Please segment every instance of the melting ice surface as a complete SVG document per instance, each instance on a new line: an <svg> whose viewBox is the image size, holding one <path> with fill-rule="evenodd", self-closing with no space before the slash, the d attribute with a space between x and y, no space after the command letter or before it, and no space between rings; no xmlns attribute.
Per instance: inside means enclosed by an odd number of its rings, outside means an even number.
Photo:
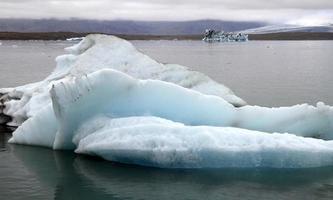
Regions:
<svg viewBox="0 0 333 200"><path fill-rule="evenodd" d="M333 165L333 121L333 108L322 103L312 106L306 104L277 108L268 108L256 106L241 106L246 103L235 95L226 87L197 72L193 72L182 66L161 64L137 51L130 43L112 36L90 35L78 44L67 49L72 53L57 58L57 67L51 75L41 82L10 89L2 89L0 93L5 93L4 113L12 117L12 124L21 124L10 139L12 143L46 146L55 149L71 149L78 153L100 156L108 160L124 163L158 167L175 168L259 167L292 168L315 167Z"/></svg>

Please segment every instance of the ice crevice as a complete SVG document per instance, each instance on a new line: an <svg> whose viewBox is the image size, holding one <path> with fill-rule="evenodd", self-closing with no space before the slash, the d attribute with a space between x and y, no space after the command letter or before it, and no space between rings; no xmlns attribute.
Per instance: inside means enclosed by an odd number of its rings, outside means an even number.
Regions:
<svg viewBox="0 0 333 200"><path fill-rule="evenodd" d="M333 164L333 108L320 102L315 106L303 104L288 107L272 108L247 105L229 89L200 73L190 71L185 67L177 65L162 65L138 51L128 42L112 36L98 35L89 35L78 44L68 49L69 54L57 58L57 67L51 75L41 82L11 89L0 89L1 94L5 92L10 95L21 94L19 99L9 99L2 104L6 106L3 113L12 117L19 125L9 142L14 143L44 146L55 149L69 149L79 153L99 156L105 159L117 162L148 166L174 168L259 167L295 168L329 166ZM28 119L20 123L18 116L24 116Z"/></svg>

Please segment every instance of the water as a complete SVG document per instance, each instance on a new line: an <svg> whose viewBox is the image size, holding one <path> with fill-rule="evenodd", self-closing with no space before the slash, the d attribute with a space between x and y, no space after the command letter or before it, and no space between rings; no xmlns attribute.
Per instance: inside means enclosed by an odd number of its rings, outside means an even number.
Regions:
<svg viewBox="0 0 333 200"><path fill-rule="evenodd" d="M300 103L316 104L319 100L333 106L333 94L332 90L333 80L333 41L253 41L242 43L204 43L200 41L159 41L151 42L139 41L134 43L144 52L161 62L182 64L191 67L191 69L203 72L219 82L224 84L230 88L239 96L246 100L249 104L265 106L288 106Z"/></svg>
<svg viewBox="0 0 333 200"><path fill-rule="evenodd" d="M251 199L255 200L262 199L289 199L293 200L333 199L333 168L322 168L295 170L251 169L238 169L174 170L150 168L122 165L86 156L76 155L68 151L54 151L44 148L16 145L8 145L5 141L11 136L3 129L0 138L0 189L1 199L29 199L33 200L44 199L90 199L163 199L167 200L172 199Z"/></svg>
<svg viewBox="0 0 333 200"><path fill-rule="evenodd" d="M66 151L54 151L44 148L6 144L12 132L4 127L0 127L0 199L114 199L266 199L290 199L294 200L333 199L333 167L308 169L237 169L175 170L159 169L122 165L86 156L79 155ZM318 101L323 101L333 105L333 96L332 90L333 80L331 63L333 63L333 41L300 41L296 42L278 41L218 44L209 44L198 41L135 41L134 44L140 49L157 60L164 62L185 64L195 70L201 71L232 88L236 93L250 103L269 106L278 105L287 105L303 102L308 102L312 104ZM59 41L52 42L32 41L1 41L0 50L0 87L15 86L43 79L55 67L54 60L55 56L63 53L63 48L74 43Z"/></svg>
<svg viewBox="0 0 333 200"><path fill-rule="evenodd" d="M253 41L242 43L205 43L201 41L133 41L134 45L142 51L161 62L166 63L176 63L188 66L192 69L203 72L219 82L223 83L250 104L266 106L287 106L302 103L316 104L319 100L333 106L333 94L332 90L333 80L333 55L333 41ZM64 54L63 48L70 46L74 42L60 41L2 41L0 48L0 87L16 86L41 80L49 74L55 66L54 58L58 55Z"/></svg>

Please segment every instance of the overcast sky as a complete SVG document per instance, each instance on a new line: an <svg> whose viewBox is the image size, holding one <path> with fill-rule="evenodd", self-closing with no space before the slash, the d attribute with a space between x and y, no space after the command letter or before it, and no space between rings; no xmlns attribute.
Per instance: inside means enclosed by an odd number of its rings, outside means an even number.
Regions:
<svg viewBox="0 0 333 200"><path fill-rule="evenodd" d="M70 18L101 19L106 19L110 20L119 19L144 20L176 20L181 21L185 20L206 19L215 19L241 21L263 21L275 23L287 23L309 25L315 25L333 23L333 0L184 0L180 1L176 0L0 0L0 18L59 18L63 19Z"/></svg>

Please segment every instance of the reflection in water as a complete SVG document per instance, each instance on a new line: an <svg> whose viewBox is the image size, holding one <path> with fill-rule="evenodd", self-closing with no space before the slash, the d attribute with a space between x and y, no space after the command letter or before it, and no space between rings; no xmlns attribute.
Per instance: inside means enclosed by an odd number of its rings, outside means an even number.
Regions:
<svg viewBox="0 0 333 200"><path fill-rule="evenodd" d="M0 125L0 152L2 151L6 151L7 142L11 136L10 132L11 132L10 128L5 126Z"/></svg>
<svg viewBox="0 0 333 200"><path fill-rule="evenodd" d="M22 165L30 172L36 176L44 191L53 191L50 199L164 199L237 199L246 197L248 199L277 199L281 198L292 199L315 199L320 197L329 199L333 198L333 168L322 168L297 170L249 169L237 169L175 170L139 167L126 165L117 164L91 157L83 156L79 156L67 151L54 151L42 148L16 145L10 145L9 148L14 158L20 160Z"/></svg>

